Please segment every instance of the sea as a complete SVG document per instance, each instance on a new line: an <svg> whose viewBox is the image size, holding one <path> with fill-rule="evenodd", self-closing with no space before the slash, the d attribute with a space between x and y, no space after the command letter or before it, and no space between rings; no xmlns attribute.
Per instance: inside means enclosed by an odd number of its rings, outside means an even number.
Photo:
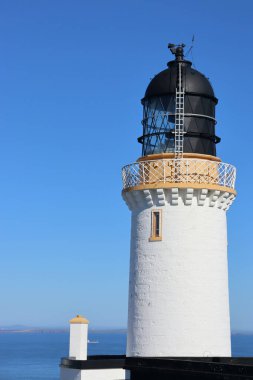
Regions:
<svg viewBox="0 0 253 380"><path fill-rule="evenodd" d="M60 371L59 366L60 358L68 356L69 333L65 332L57 333L46 332L24 333L5 333L0 334L0 380L59 380L59 375ZM89 334L88 355L107 354L125 354L126 344L126 334L123 332L92 332ZM246 357L253 356L253 334L232 334L232 355L238 357Z"/></svg>

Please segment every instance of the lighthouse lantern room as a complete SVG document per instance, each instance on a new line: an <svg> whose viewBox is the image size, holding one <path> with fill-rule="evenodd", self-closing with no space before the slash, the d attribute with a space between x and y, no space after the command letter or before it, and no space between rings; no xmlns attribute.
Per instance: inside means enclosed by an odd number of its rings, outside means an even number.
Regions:
<svg viewBox="0 0 253 380"><path fill-rule="evenodd" d="M227 253L227 229L226 212L235 198L235 180L236 170L232 165L224 163L216 155L216 145L221 141L215 131L215 107L218 101L209 80L198 71L192 68L191 62L184 59L184 45L168 44L175 59L168 63L168 67L153 78L149 84L142 100L143 110L143 134L138 140L142 145L142 155L136 162L126 166L122 169L123 183L123 197L131 211L131 247L129 293L127 352L127 357L216 356L231 356Z"/></svg>

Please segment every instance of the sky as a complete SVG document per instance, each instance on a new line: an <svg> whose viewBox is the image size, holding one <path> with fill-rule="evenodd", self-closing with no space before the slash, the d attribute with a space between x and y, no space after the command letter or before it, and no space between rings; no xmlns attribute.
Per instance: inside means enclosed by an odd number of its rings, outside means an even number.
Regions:
<svg viewBox="0 0 253 380"><path fill-rule="evenodd" d="M142 108L140 101L151 78L166 67L166 63L173 58L167 48L168 42L190 44L195 35L193 54L188 57L197 69L209 77L219 101L216 115L218 122L216 132L223 140L217 147L218 155L224 161L235 165L238 171L237 184L238 197L228 213L229 265L229 279L232 331L253 331L253 304L252 300L253 274L252 235L253 228L251 194L253 182L250 168L253 134L251 119L253 78L252 74L253 4L251 0L202 0L182 1L156 0L91 0L1 0L0 5L0 266L1 311L0 326L19 324L33 326L67 326L68 320L78 313L86 316L93 327L126 327L127 307L130 231L130 213L121 197L121 169L123 165L133 162L141 155L141 145L136 142L141 133Z"/></svg>

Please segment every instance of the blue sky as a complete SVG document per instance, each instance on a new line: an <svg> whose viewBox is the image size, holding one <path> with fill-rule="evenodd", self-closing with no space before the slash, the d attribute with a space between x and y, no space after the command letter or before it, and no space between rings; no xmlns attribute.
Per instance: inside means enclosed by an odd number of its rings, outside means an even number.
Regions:
<svg viewBox="0 0 253 380"><path fill-rule="evenodd" d="M168 42L184 42L189 45L194 33L195 43L192 60L196 68L210 78L219 101L217 109L217 133L222 139L217 152L224 162L233 163L238 169L237 191L239 196L228 214L229 250L229 276L232 330L253 331L253 305L252 300L253 278L251 193L252 189L251 160L253 130L251 121L253 77L252 72L252 21L253 3L249 0L198 1L132 0L128 1L40 0L2 0L0 6L0 244L1 259L0 274L1 304L0 325L21 324L37 326L64 326L75 313L85 314L93 326L126 326L128 281L130 214L121 198L121 166L137 159L141 153L141 147L136 140L141 133L142 111L140 101L151 78L165 67L171 57L167 47Z"/></svg>

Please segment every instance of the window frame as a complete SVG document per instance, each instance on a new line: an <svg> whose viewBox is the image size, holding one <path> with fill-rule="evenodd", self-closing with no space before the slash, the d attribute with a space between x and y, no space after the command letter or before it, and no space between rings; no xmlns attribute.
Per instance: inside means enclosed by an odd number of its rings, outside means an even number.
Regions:
<svg viewBox="0 0 253 380"><path fill-rule="evenodd" d="M160 209L155 209L151 211L151 232L150 236L149 241L161 241L162 239L162 210ZM157 234L157 213L159 216L159 234Z"/></svg>

